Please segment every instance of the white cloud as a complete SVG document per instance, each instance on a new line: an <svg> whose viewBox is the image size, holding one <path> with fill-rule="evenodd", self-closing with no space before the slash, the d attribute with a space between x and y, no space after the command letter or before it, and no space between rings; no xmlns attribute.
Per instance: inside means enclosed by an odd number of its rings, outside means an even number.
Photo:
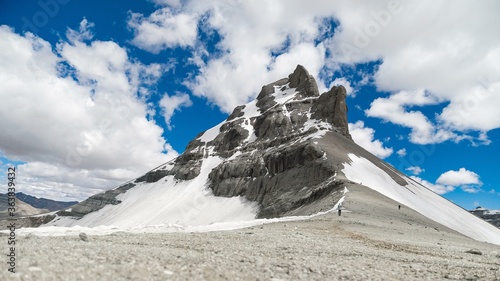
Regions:
<svg viewBox="0 0 500 281"><path fill-rule="evenodd" d="M411 166L407 168L406 169L406 170L411 172L412 174L417 175L421 174L425 170L418 166Z"/></svg>
<svg viewBox="0 0 500 281"><path fill-rule="evenodd" d="M255 53L255 60L240 60L232 58L234 55L228 55L223 58L211 61L200 69L200 75L196 77L193 81L187 84L191 89L195 95L205 97L212 103L218 105L222 111L229 113L233 110L235 106L243 104L256 97L262 86L280 78L287 77L299 63L306 62L305 66L311 74L317 77L324 59L324 48L321 46L315 46L309 43L304 43L294 46L289 53L283 54L277 57L268 70L268 65L270 58L267 54L261 53L262 57ZM325 91L327 88L320 86L321 90Z"/></svg>
<svg viewBox="0 0 500 281"><path fill-rule="evenodd" d="M181 0L151 0L154 2L159 5L169 6L178 8L179 7L182 5Z"/></svg>
<svg viewBox="0 0 500 281"><path fill-rule="evenodd" d="M417 182L433 191L438 194L443 194L454 191L455 189L454 187L449 185L435 184L431 183L416 176L410 176L410 178L411 178Z"/></svg>
<svg viewBox="0 0 500 281"><path fill-rule="evenodd" d="M165 121L169 130L172 128L170 120L176 110L180 110L181 107L188 107L192 105L192 102L188 94L178 93L172 96L165 94L160 101L159 104L162 109L162 114L165 119Z"/></svg>
<svg viewBox="0 0 500 281"><path fill-rule="evenodd" d="M337 61L349 64L378 60L382 62L375 74L374 81L378 89L394 93L424 89L430 92L442 102L449 102L438 115L437 122L444 129L463 131L470 129L484 132L500 127L500 113L495 106L500 103L500 63L500 38L491 35L496 33L495 27L500 25L500 19L497 15L500 3L495 1L485 1L478 3L467 1L444 1L437 3L433 1L410 1L374 1L362 6L354 2L338 3L336 15L340 24L336 34L327 46L334 55ZM412 127L414 134L412 140L418 143L439 142L453 136L447 135L433 137L439 129L431 135L430 124L419 111L407 112L406 117L415 117L418 127ZM391 122L397 120L404 111L395 111L379 117ZM391 2L400 4L399 8L392 11L389 6Z"/></svg>
<svg viewBox="0 0 500 281"><path fill-rule="evenodd" d="M401 148L403 149L400 149L396 152L399 157L403 157L406 156L407 152L405 148Z"/></svg>
<svg viewBox="0 0 500 281"><path fill-rule="evenodd" d="M457 171L451 170L444 173L440 175L436 182L442 184L457 186L461 187L464 191L471 193L475 193L479 191L479 188L482 184L479 179L479 175L474 172L468 170L464 168L461 168Z"/></svg>
<svg viewBox="0 0 500 281"><path fill-rule="evenodd" d="M188 84L194 94L205 97L226 112L254 97L262 85L290 73L291 65L304 64L314 76L326 68L330 71L346 65L350 67L359 63L378 61L382 62L373 75L367 75L379 91L388 91L391 96L375 101L370 115L412 129L410 140L419 144L461 139L456 132L478 131L482 133L500 127L500 113L495 106L500 103L500 37L494 35L500 20L497 14L500 3L493 1L472 2L463 0L442 2L405 0L397 1L374 0L362 5L355 1L228 1L187 1L155 0L156 4L169 5L148 16L133 14L129 23L135 32L134 43L141 48L154 52L177 46L193 46L193 61L201 70ZM197 36L197 27L206 32L216 31L222 40L216 45L217 52L209 53ZM418 104L408 95L400 93L432 93L433 103ZM415 106L424 108L438 103L445 108L431 116ZM324 19L334 19L338 25L333 32L329 32ZM320 88L327 88L320 79ZM395 95L409 100L398 100Z"/></svg>
<svg viewBox="0 0 500 281"><path fill-rule="evenodd" d="M197 33L198 15L185 13L177 13L173 11L168 7L157 10L152 14L147 17L137 13L132 13L128 23L129 26L134 29L135 34L132 43L138 47L154 53L158 53L162 50L168 48L193 46L196 40ZM168 3L172 2L176 5L175 1L168 1Z"/></svg>
<svg viewBox="0 0 500 281"><path fill-rule="evenodd" d="M374 135L375 131L371 128L365 127L363 121L357 121L355 124L349 123L349 131L353 139L356 143L370 152L376 156L380 158L385 158L389 156L393 153L393 149L384 147L382 142L379 140L374 140Z"/></svg>
<svg viewBox="0 0 500 281"><path fill-rule="evenodd" d="M54 194L72 194L73 198L83 199L90 194L110 187L141 174L153 167L166 161L177 154L173 151L168 156L162 152L169 149L162 136L163 129L146 118L149 108L138 94L147 92L146 86L156 82L162 71L160 65L143 65L130 59L125 49L112 42L96 41L86 44L77 40L90 37L84 34L79 37L74 31L69 31L68 36L75 40L70 43L60 41L55 52L49 43L29 33L22 36L5 26L0 26L0 94L0 126L2 130L0 137L0 153L10 160L27 162L20 167L23 186L39 193ZM84 22L81 26L92 26Z"/></svg>
<svg viewBox="0 0 500 281"><path fill-rule="evenodd" d="M186 1L179 14L200 15L198 24L205 33L216 32L221 36L221 40L216 46L219 53L214 54L207 53L202 41L197 43L192 60L200 69L199 73L186 84L195 95L207 98L209 102L215 104L225 112L231 112L235 106L245 103L250 99L255 98L263 85L287 76L299 64L303 65L317 78L321 69L325 64L325 46L314 41L320 32L321 19L329 14L319 5L297 1L293 3L282 1L220 1ZM140 46L155 52L171 47L167 44L157 44L152 40L138 40L144 43ZM155 17L157 22L162 22L173 17L160 9L149 17ZM136 39L143 36L148 36L149 32L140 29L137 24L130 24L136 33ZM321 90L326 91L323 81L318 81ZM136 18L143 19L136 14Z"/></svg>
<svg viewBox="0 0 500 281"><path fill-rule="evenodd" d="M456 139L457 137L454 133L441 129L436 128L422 112L415 110L408 110L409 107L432 105L439 103L438 99L427 92L422 90L408 92L404 91L394 94L387 98L378 98L373 101L369 109L364 112L369 116L381 118L386 121L406 127L411 128L411 132L409 136L412 142L420 144L426 144L445 141L449 139Z"/></svg>
<svg viewBox="0 0 500 281"><path fill-rule="evenodd" d="M500 192L498 192L494 189L491 189L488 193L493 195L497 195L500 196Z"/></svg>
<svg viewBox="0 0 500 281"><path fill-rule="evenodd" d="M77 42L82 41L89 40L93 38L92 28L94 27L94 23L88 22L88 20L84 18L80 23L79 29L80 30L76 31L72 29L68 29L66 36L70 42Z"/></svg>

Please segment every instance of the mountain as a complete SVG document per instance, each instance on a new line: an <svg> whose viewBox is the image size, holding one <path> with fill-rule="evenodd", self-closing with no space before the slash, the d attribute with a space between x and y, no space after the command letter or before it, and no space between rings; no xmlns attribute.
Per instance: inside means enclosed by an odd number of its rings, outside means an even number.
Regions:
<svg viewBox="0 0 500 281"><path fill-rule="evenodd" d="M69 207L78 203L77 201L67 202L51 200L52 199L40 198L36 197L19 192L20 193L16 193L16 195L17 199L22 201L36 208L42 209L46 209L50 211L55 211L63 209Z"/></svg>
<svg viewBox="0 0 500 281"><path fill-rule="evenodd" d="M16 202L15 203L15 217L27 216L36 215L49 212L49 210L45 209L37 208L29 204L22 201L17 198ZM9 207L8 196L5 194L0 194L0 219L5 219L11 217L9 216L9 212L8 210L10 206Z"/></svg>
<svg viewBox="0 0 500 281"><path fill-rule="evenodd" d="M492 224L499 228L500 228L500 210L490 210L483 208L479 206L475 209L468 212L470 212L475 215Z"/></svg>
<svg viewBox="0 0 500 281"><path fill-rule="evenodd" d="M492 226L426 188L405 175L356 144L349 135L347 115L346 92L344 86L336 86L320 95L315 79L300 65L287 77L263 86L256 100L235 108L231 115L218 125L200 134L189 143L184 153L175 159L156 168L142 176L110 190L93 196L69 209L58 212L56 218L48 225L63 226L78 225L92 227L103 225L126 229L141 228L182 227L214 227L224 224L228 226L242 225L257 218L272 218L288 216L303 216L331 210L342 204L349 187L368 194L373 190L394 201L373 199L371 206L386 206L390 201L411 209L447 227L477 240L500 244L500 231Z"/></svg>

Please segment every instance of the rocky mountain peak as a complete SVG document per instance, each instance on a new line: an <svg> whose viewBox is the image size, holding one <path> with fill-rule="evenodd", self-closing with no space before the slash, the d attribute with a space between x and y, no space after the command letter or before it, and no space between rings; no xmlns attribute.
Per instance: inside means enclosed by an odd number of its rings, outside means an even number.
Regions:
<svg viewBox="0 0 500 281"><path fill-rule="evenodd" d="M308 74L310 73L302 65L298 65L292 74L288 76L290 83L290 88L296 88L298 92L304 92L306 97L314 97L319 96L319 92L317 84L313 76Z"/></svg>
<svg viewBox="0 0 500 281"><path fill-rule="evenodd" d="M350 139L352 139L349 133L348 127L347 112L348 111L346 101L346 90L344 86L340 85L338 86L334 86L327 92L321 95L318 99L313 105L311 109L312 114L311 117L317 119L325 121L331 124L343 135Z"/></svg>
<svg viewBox="0 0 500 281"><path fill-rule="evenodd" d="M194 179L201 175L203 161L216 158L222 161L208 175L208 188L217 196L229 197L242 196L251 201L258 202L261 208L258 216L265 217L279 216L301 205L329 194L341 184L334 179L339 167L324 160L325 152L318 144L318 140L328 133L333 134L348 146L353 143L348 130L346 92L344 86L337 86L320 95L316 81L303 66L299 65L289 76L263 86L256 99L244 105L236 107L227 119L216 126L200 134L188 144L185 152L174 160L151 171L132 182L92 197L71 209L71 216L80 217L86 213L95 211L105 204L120 204L120 200L115 199L117 195L126 192L137 184L157 182L167 176L172 176L180 182Z"/></svg>
<svg viewBox="0 0 500 281"><path fill-rule="evenodd" d="M304 202L304 196L310 196L312 192L317 192L315 196L328 193L336 186L332 177L336 168L321 161L324 153L313 140L322 136L328 132L334 132L345 138L347 142L352 142L348 129L346 97L346 89L342 86L335 86L331 90L320 95L316 81L303 66L299 65L289 76L263 86L255 101L236 107L225 121L201 134L188 145L185 152L172 163L149 173L139 180L156 180L160 177L171 175L180 180L188 180L197 177L205 157L215 156L226 159L209 174L209 187L215 195L224 197L243 196L252 201L257 201L262 205L261 216L272 216L283 213ZM304 184L311 187L298 195L292 192L296 198L277 204L275 200L277 195L281 196L295 189L303 188Z"/></svg>

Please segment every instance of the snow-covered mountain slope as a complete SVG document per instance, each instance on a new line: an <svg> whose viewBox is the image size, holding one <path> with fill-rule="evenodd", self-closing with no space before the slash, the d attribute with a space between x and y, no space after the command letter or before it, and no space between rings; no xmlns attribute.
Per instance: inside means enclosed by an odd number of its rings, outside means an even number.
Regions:
<svg viewBox="0 0 500 281"><path fill-rule="evenodd" d="M476 240L500 245L500 232L497 228L447 200L406 176L403 176L407 183L406 185L400 185L385 172L370 161L354 154L349 154L350 161L344 165L343 174L350 180L359 183L372 189L406 206L439 223Z"/></svg>
<svg viewBox="0 0 500 281"><path fill-rule="evenodd" d="M207 187L206 182L208 174L222 160L217 157L208 157L202 164L200 175L193 180L185 181L176 180L173 176L168 176L156 182L150 183L142 182L126 192L116 197L122 203L114 205L110 204L99 210L88 214L76 221L73 217L61 216L48 224L55 226L83 226L87 227L104 226L111 226L126 229L157 226L162 227L168 225L181 227L207 225L219 222L247 221L256 218L257 205L240 197L226 198L214 196Z"/></svg>
<svg viewBox="0 0 500 281"><path fill-rule="evenodd" d="M500 231L410 179L353 142L348 131L346 96L345 88L340 85L320 95L315 81L301 65L289 76L264 86L255 101L237 107L229 117L218 125L202 133L189 143L184 153L172 161L154 169L142 176L118 187L93 196L69 209L58 212L56 218L48 224L54 226L80 226L105 229L118 228L123 230L182 229L213 230L249 226L292 215L302 218L315 214L332 210L345 197L345 186L357 182L382 194L453 230L478 240L500 244Z"/></svg>

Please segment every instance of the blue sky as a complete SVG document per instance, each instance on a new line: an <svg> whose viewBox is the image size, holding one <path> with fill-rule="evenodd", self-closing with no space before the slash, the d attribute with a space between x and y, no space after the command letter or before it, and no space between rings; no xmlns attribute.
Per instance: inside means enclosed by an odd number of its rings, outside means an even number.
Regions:
<svg viewBox="0 0 500 281"><path fill-rule="evenodd" d="M223 121L234 107L255 98L262 85L286 76L300 63L315 76L322 91L340 83L348 89L350 132L357 143L440 194L467 209L479 206L500 210L500 177L497 172L500 134L500 38L493 35L500 24L497 14L500 6L495 0L473 3L466 1L367 1L363 5L349 1L198 1L163 0L137 1L22 0L16 1L0 0L0 131L0 164L3 170L11 164L18 165L20 190L29 194L61 200L80 200L137 176L183 152L187 143L199 133Z"/></svg>

